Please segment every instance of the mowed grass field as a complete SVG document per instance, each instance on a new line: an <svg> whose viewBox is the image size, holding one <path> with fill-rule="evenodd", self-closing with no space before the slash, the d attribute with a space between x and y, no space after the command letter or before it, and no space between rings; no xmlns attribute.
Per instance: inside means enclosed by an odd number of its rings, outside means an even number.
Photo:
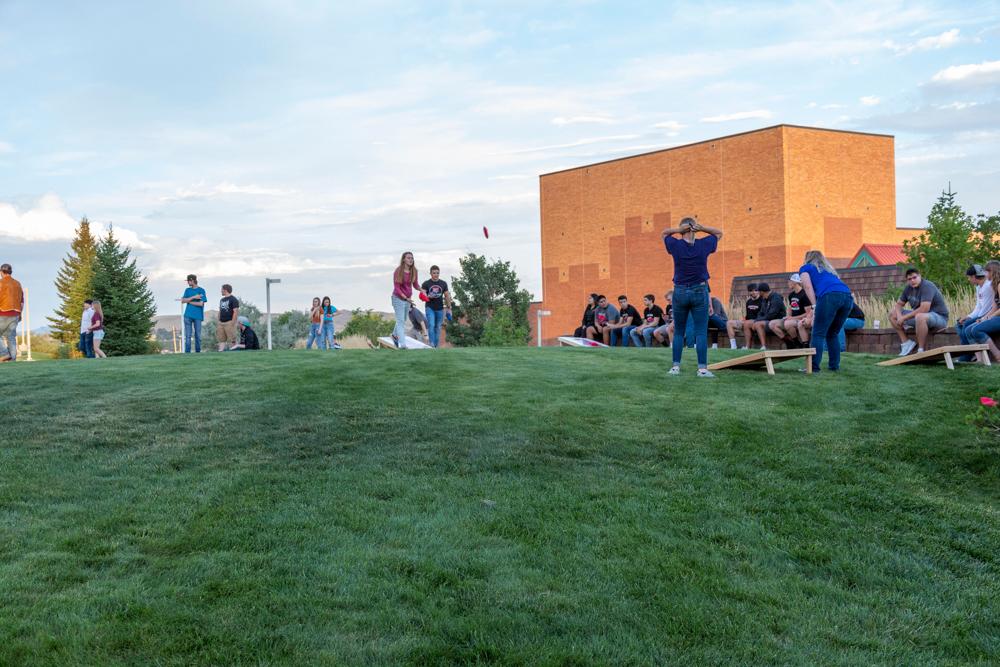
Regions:
<svg viewBox="0 0 1000 667"><path fill-rule="evenodd" d="M0 365L0 664L103 665L511 664L516 665L996 664L1000 657L1000 443L964 422L980 396L1000 388L997 368L875 368L876 357L847 354L842 373L805 377L788 362L775 378L760 372L728 372L711 381L694 378L693 350L686 351L685 376L668 379L665 350L527 350L281 352Z"/></svg>

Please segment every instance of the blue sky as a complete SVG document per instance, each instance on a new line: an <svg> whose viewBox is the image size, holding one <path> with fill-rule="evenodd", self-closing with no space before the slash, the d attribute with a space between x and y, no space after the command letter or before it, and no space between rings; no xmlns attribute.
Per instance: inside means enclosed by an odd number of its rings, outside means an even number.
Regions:
<svg viewBox="0 0 1000 667"><path fill-rule="evenodd" d="M78 219L86 214L96 226L115 225L149 276L161 314L173 312L187 272L197 272L210 292L231 281L239 294L262 305L265 274L284 278L273 295L277 308L304 307L313 295L330 294L337 306L388 309L389 274L404 249L413 249L422 268L438 262L446 277L457 272L457 259L469 250L512 260L528 289L541 297L537 175L554 170L782 123L890 133L896 135L898 225L921 225L938 193L950 181L966 211L996 213L1000 203L1000 2L698 3L562 1L457 3L375 1L352 3L245 0L239 2L87 3L0 1L0 256L31 291L34 327L57 305L52 283Z"/></svg>

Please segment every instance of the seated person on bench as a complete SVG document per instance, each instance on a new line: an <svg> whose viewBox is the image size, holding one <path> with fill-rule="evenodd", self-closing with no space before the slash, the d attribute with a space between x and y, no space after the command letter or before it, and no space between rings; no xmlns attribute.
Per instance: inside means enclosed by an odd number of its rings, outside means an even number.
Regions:
<svg viewBox="0 0 1000 667"><path fill-rule="evenodd" d="M992 309L975 323L967 328L967 335L971 343L987 344L990 352L996 361L1000 362L1000 350L994 342L992 337L1000 332L1000 261L992 260L986 263L985 269L991 284Z"/></svg>
<svg viewBox="0 0 1000 667"><path fill-rule="evenodd" d="M897 356L906 356L916 348L918 353L925 351L928 333L947 327L949 312L940 290L934 283L922 278L917 268L909 268L905 273L907 285L890 313L890 320L901 341L901 353ZM906 329L913 329L918 340L913 341L909 337ZM910 309L903 309L908 304Z"/></svg>
<svg viewBox="0 0 1000 667"><path fill-rule="evenodd" d="M777 319L784 320L786 313L784 301L780 294L771 291L768 283L759 283L758 287L761 297L761 306L756 319L753 323L753 328L756 332L761 344L759 349L766 350L766 334L770 322Z"/></svg>
<svg viewBox="0 0 1000 667"><path fill-rule="evenodd" d="M635 347L652 347L652 338L655 330L662 325L664 316L662 308L655 304L655 297L652 293L644 296L644 308L642 321L638 327L631 332L631 338L632 342Z"/></svg>
<svg viewBox="0 0 1000 667"><path fill-rule="evenodd" d="M801 279L798 273L791 275L789 279L788 310L788 316L782 320L778 319L771 320L768 325L771 331L780 339L785 342L789 349L800 347L808 347L809 333L812 323L813 306L802 286Z"/></svg>
<svg viewBox="0 0 1000 667"><path fill-rule="evenodd" d="M958 319L956 323L956 330L959 335L961 344L968 344L972 342L968 334L970 328L982 318L993 310L993 298L992 281L987 278L985 268L981 265L976 264L969 267L966 272L966 276L976 292L977 298L975 308L966 316ZM970 354L964 354L959 357L959 361L968 362L974 361L974 356Z"/></svg>
<svg viewBox="0 0 1000 667"><path fill-rule="evenodd" d="M865 315L855 301L851 311L842 328L838 336L842 352L846 351L846 332L864 328L865 322Z"/></svg>
<svg viewBox="0 0 1000 667"><path fill-rule="evenodd" d="M595 293L591 293L588 298L587 305L582 317L581 326L576 328L574 332L574 337L581 338L586 336L587 329L594 324L595 313L597 306L597 300L599 295Z"/></svg>
<svg viewBox="0 0 1000 667"><path fill-rule="evenodd" d="M610 345L613 347L617 345L628 347L630 340L630 335L634 329L636 329L641 322L641 318L636 308L628 303L627 295L622 295L618 297L619 307L619 322L609 326L610 332Z"/></svg>
<svg viewBox="0 0 1000 667"><path fill-rule="evenodd" d="M710 342L713 346L717 346L718 332L727 332L728 328L728 323L726 311L721 301L717 297L711 296L710 303L708 323L708 331L711 338Z"/></svg>
<svg viewBox="0 0 1000 667"><path fill-rule="evenodd" d="M609 343L610 333L610 326L618 322L619 318L619 312L614 306L609 304L605 295L599 295L595 312L595 320L593 325L588 327L586 335L589 339L596 340L600 340L607 344Z"/></svg>
<svg viewBox="0 0 1000 667"><path fill-rule="evenodd" d="M734 319L727 320L727 332L731 349L737 349L737 345L735 337L737 328L743 327L744 339L745 343L742 349L748 349L752 341L752 326L760 310L762 302L757 283L750 283L747 287L749 295L745 304L745 316L744 320Z"/></svg>
<svg viewBox="0 0 1000 667"><path fill-rule="evenodd" d="M662 321L662 325L656 328L653 333L654 339L663 346L672 347L673 328L672 305L672 298L673 292L671 291L664 294L665 302L664 311Z"/></svg>

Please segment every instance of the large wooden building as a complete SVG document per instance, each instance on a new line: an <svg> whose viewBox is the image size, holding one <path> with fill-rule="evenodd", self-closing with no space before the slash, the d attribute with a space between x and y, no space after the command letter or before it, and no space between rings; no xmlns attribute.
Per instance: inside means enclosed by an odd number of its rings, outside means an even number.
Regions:
<svg viewBox="0 0 1000 667"><path fill-rule="evenodd" d="M640 307L642 294L655 293L658 303L672 284L673 265L661 241L661 231L689 216L725 232L718 251L709 261L713 292L727 301L733 277L795 270L808 249L820 249L839 266L846 266L864 244L898 244L916 234L917 230L896 228L893 136L783 125L542 175L540 182L543 308L553 312L544 325L547 340L576 328L589 292L603 293L612 299L624 293Z"/></svg>

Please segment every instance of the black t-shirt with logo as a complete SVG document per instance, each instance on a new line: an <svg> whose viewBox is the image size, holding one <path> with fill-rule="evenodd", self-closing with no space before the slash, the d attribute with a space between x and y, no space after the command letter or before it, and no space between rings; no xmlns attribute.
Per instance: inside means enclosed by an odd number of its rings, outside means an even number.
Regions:
<svg viewBox="0 0 1000 667"><path fill-rule="evenodd" d="M641 323L639 312L637 310L633 305L629 304L624 309L620 311L620 317L623 318L630 316L632 317L631 323L632 324L628 326L639 326Z"/></svg>
<svg viewBox="0 0 1000 667"><path fill-rule="evenodd" d="M448 291L448 286L446 282L440 279L436 280L428 279L421 286L426 293L428 297L427 307L436 311L441 311L444 307L444 293Z"/></svg>
<svg viewBox="0 0 1000 667"><path fill-rule="evenodd" d="M797 292L790 292L788 296L789 308L789 315L792 317L802 316L805 312L806 307L813 305L807 295L806 291L803 289Z"/></svg>
<svg viewBox="0 0 1000 667"><path fill-rule="evenodd" d="M644 309L643 318L644 322L648 325L659 327L663 322L663 311L661 307L655 304L652 306Z"/></svg>
<svg viewBox="0 0 1000 667"><path fill-rule="evenodd" d="M749 298L746 300L745 311L745 320L755 320L760 312L761 307L763 303L763 298Z"/></svg>
<svg viewBox="0 0 1000 667"><path fill-rule="evenodd" d="M240 308L240 301L235 297L230 295L220 299L219 322L228 322L232 320L234 310Z"/></svg>

